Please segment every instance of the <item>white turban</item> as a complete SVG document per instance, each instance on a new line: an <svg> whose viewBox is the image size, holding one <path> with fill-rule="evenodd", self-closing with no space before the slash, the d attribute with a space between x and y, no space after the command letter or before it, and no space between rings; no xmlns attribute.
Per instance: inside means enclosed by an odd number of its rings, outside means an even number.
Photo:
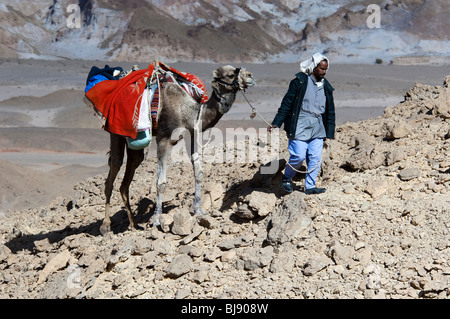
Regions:
<svg viewBox="0 0 450 319"><path fill-rule="evenodd" d="M329 65L329 59L325 56L320 53L316 53L310 58L300 63L300 71L309 75L312 74L313 70L320 64L320 62L325 60Z"/></svg>

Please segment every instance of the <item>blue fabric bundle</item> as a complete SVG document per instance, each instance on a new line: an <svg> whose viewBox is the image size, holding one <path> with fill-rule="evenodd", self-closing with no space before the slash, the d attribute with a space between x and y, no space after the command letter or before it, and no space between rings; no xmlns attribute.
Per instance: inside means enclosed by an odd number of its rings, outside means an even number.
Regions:
<svg viewBox="0 0 450 319"><path fill-rule="evenodd" d="M105 68L101 69L95 66L91 68L91 69L88 75L86 83L85 93L87 92L93 87L97 84L103 81L108 80L118 80L120 79L119 75L115 76L114 75L115 71L123 72L123 69L120 67L116 67L112 68L108 65L105 65Z"/></svg>

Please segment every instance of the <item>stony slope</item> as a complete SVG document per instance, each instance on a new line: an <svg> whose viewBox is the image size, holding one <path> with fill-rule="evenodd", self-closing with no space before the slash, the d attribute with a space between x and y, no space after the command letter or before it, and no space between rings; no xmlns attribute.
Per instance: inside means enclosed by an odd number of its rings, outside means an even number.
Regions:
<svg viewBox="0 0 450 319"><path fill-rule="evenodd" d="M171 162L168 177L169 183L161 229L150 228L154 203L156 166L154 158L150 158L139 168L131 189L131 198L140 230L129 231L126 215L116 190L113 199L112 233L103 238L98 231L104 211L103 175L92 177L77 185L77 197L59 198L47 207L12 213L2 219L0 230L0 297L5 298L354 298L450 298L450 229L450 131L449 76L441 88L418 84L406 93L404 102L387 109L383 117L339 126L336 140L329 141L320 182L329 190L319 196L306 196L301 191L302 179L297 182L297 192L283 196L279 189L280 173L261 176L258 171L266 159L253 163L205 164L205 206L211 214L199 220L191 216L193 184L190 164Z"/></svg>

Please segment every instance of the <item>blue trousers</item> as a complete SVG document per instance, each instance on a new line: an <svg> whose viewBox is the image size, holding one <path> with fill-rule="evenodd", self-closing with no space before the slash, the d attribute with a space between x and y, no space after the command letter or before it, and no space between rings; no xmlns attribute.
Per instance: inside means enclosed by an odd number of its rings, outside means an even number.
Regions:
<svg viewBox="0 0 450 319"><path fill-rule="evenodd" d="M305 159L309 171L318 166L315 170L307 174L305 180L305 189L311 189L316 187L316 180L318 175L320 171L322 151L324 142L324 139L318 138L307 141L303 141L291 139L289 141L289 149L290 155L289 164L293 167L298 170ZM292 169L289 165L286 165L284 176L291 179L296 175L296 171Z"/></svg>

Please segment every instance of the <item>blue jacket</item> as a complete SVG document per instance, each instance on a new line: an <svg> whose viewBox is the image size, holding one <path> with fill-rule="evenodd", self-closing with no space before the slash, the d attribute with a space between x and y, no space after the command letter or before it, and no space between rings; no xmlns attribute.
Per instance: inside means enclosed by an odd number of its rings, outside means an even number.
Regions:
<svg viewBox="0 0 450 319"><path fill-rule="evenodd" d="M297 77L290 82L288 91L284 97L272 124L280 128L283 123L284 125L284 129L287 133L288 138L294 138L296 135L297 122L308 83L308 75L301 72L295 75ZM325 112L322 117L326 132L326 137L332 139L335 137L335 109L333 95L334 89L326 79L324 79L324 86L326 101Z"/></svg>

